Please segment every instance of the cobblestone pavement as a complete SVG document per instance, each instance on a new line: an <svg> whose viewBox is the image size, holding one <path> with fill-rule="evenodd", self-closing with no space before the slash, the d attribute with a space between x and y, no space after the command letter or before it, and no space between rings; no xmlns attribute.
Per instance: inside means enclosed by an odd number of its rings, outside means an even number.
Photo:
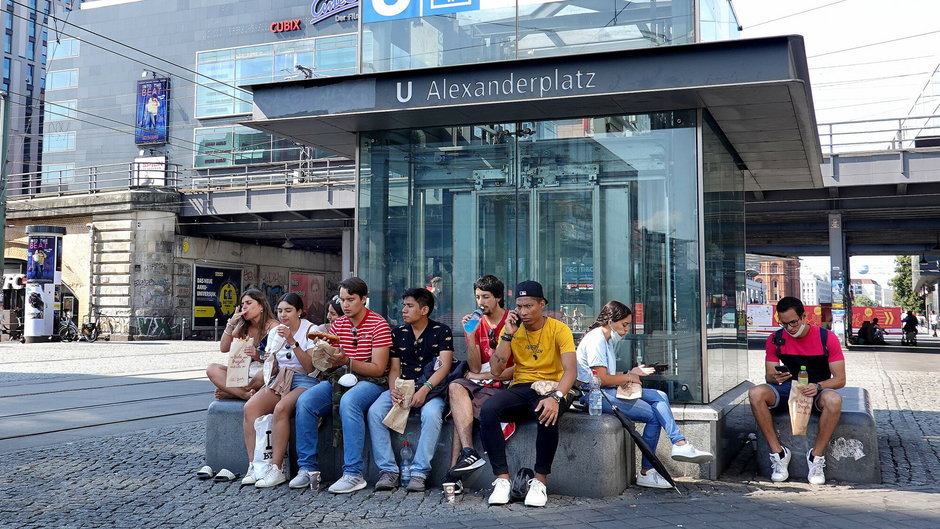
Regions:
<svg viewBox="0 0 940 529"><path fill-rule="evenodd" d="M779 527L784 524L841 528L939 527L940 427L937 383L940 355L849 352L847 358L850 385L860 385L870 390L879 426L884 485L862 486L835 483L817 487L795 482L775 484L753 474L755 465L748 463L748 448L720 481L680 479L681 496L672 491L631 488L621 496L601 500L550 495L548 507L534 510L518 504L498 507L486 506L487 491L471 492L448 505L437 490L421 494L360 492L343 496L280 487L262 490L196 480L192 474L202 463L205 431L202 423L151 429L117 437L84 440L47 448L9 453L0 464L0 528L240 527L579 527ZM752 378L760 379L761 352L751 351ZM121 363L123 351L105 351L103 364ZM212 349L205 343L195 343L193 356ZM42 378L34 364L28 370L29 377ZM88 357L76 361L97 365L90 349ZM146 362L132 361L133 368L148 369ZM0 362L10 359L6 349L0 349Z"/></svg>

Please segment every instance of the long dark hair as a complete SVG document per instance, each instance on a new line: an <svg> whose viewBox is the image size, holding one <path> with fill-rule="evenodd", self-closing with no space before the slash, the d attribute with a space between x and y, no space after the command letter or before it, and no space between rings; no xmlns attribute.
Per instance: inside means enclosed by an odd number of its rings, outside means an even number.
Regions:
<svg viewBox="0 0 940 529"><path fill-rule="evenodd" d="M238 300L241 300L247 296L262 306L262 312L259 330L259 336L264 336L268 322L275 319L275 317L266 295L261 290L254 288L250 288L242 293ZM240 330L244 332L241 337L247 336L250 328L251 322L242 315L241 320L242 326Z"/></svg>
<svg viewBox="0 0 940 529"><path fill-rule="evenodd" d="M633 314L632 313L631 309L619 301L611 300L603 307L595 320L589 328L589 330L621 320Z"/></svg>
<svg viewBox="0 0 940 529"><path fill-rule="evenodd" d="M303 305L303 300L298 294L293 292L285 293L277 302L278 307L281 302L286 302L290 305L296 309L299 315L300 319L305 319L307 315Z"/></svg>

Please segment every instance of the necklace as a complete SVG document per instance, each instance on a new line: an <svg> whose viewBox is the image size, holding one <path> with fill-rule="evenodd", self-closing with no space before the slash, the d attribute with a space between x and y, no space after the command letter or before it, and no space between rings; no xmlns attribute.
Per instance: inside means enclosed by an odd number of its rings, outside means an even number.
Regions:
<svg viewBox="0 0 940 529"><path fill-rule="evenodd" d="M546 320L541 328L537 331L539 335L534 345L530 340L528 335L533 334L526 329L526 341L528 345L527 349L532 350L533 360L538 361L538 354L541 349L541 343L543 335L543 332L548 324L548 321Z"/></svg>

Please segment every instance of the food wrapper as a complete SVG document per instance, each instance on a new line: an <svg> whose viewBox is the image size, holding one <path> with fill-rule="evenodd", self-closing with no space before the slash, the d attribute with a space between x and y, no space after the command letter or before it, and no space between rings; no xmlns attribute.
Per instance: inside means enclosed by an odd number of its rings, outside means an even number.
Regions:
<svg viewBox="0 0 940 529"><path fill-rule="evenodd" d="M415 381L402 379L398 378L395 383L395 388L400 392L404 394L404 398L402 404L394 404L382 422L386 426L400 434L404 434L406 428L412 400L415 390Z"/></svg>
<svg viewBox="0 0 940 529"><path fill-rule="evenodd" d="M616 397L623 400L634 400L642 396L642 385L634 382L627 382L617 387Z"/></svg>
<svg viewBox="0 0 940 529"><path fill-rule="evenodd" d="M314 369L323 372L332 371L334 367L330 360L334 356L339 355L339 349L322 340L317 340L309 352L311 356Z"/></svg>
<svg viewBox="0 0 940 529"><path fill-rule="evenodd" d="M789 413L791 421L792 435L806 435L807 427L812 412L813 398L803 395L802 390L806 385L800 384L794 380L791 385L789 400Z"/></svg>
<svg viewBox="0 0 940 529"><path fill-rule="evenodd" d="M252 359L247 353L246 350L253 345L253 338L244 339L240 338L233 339L230 347L226 378L226 387L245 387L250 383L249 370Z"/></svg>
<svg viewBox="0 0 940 529"><path fill-rule="evenodd" d="M559 383L556 381L536 381L531 384L530 388L540 395L548 395L553 392L558 388Z"/></svg>

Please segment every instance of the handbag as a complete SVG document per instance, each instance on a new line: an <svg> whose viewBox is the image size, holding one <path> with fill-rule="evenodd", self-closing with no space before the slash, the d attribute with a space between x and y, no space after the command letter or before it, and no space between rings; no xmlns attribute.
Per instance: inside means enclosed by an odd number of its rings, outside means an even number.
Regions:
<svg viewBox="0 0 940 529"><path fill-rule="evenodd" d="M255 475L260 475L262 469L271 462L273 457L272 432L273 414L267 414L259 417L254 421L255 433L255 441L254 456L252 462L255 471Z"/></svg>
<svg viewBox="0 0 940 529"><path fill-rule="evenodd" d="M524 501L530 487L529 483L531 479L534 479L535 475L534 470L524 467L518 470L512 481L511 486L510 501Z"/></svg>

